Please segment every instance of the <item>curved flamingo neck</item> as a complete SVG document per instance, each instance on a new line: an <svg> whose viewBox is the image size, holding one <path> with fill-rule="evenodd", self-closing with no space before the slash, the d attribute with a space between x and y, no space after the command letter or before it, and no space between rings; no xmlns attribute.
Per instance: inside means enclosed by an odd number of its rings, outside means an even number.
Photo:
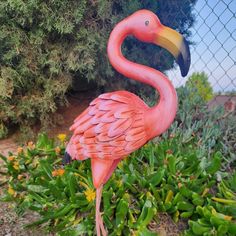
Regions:
<svg viewBox="0 0 236 236"><path fill-rule="evenodd" d="M113 30L111 34L108 42L107 51L110 62L115 69L126 77L136 80L149 85L153 87L157 90L160 95L159 102L153 107L149 109L145 115L147 127L146 128L150 139L166 131L169 127L173 121L176 114L177 108L177 97L175 89L171 83L164 74L152 68L132 62L126 59L123 55L121 51L121 46L123 42L128 35L132 35L132 31L129 27L126 19L118 24Z"/></svg>

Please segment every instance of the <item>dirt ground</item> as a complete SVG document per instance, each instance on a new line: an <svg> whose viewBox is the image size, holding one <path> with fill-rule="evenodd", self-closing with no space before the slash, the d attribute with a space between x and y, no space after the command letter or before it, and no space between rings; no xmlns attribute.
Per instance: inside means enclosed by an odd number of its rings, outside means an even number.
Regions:
<svg viewBox="0 0 236 236"><path fill-rule="evenodd" d="M28 223L32 222L38 218L37 214L33 212L27 212L24 216L18 217L14 210L14 206L10 203L6 203L0 202L0 236L53 236L53 234L48 234L40 228L34 229L25 229L23 226ZM96 97L96 93L91 93L87 94L85 93L78 96L69 98L69 106L67 107L60 108L57 113L63 116L64 122L59 125L50 129L48 133L51 137L55 137L58 133L65 133L70 135L68 129L73 122L73 121L88 105L91 100ZM150 229L154 231L158 231L161 236L175 236L180 234L180 233L186 225L184 222L177 225L173 223L170 216L164 213L159 215L159 222L157 225L156 223L150 224ZM16 143L17 134L15 134L10 137L6 139L0 141L0 154L6 155L10 152L15 153L19 144ZM3 193L5 187L0 185L0 198ZM0 183L4 182L4 176L0 175ZM2 169L2 163L0 158L0 172Z"/></svg>

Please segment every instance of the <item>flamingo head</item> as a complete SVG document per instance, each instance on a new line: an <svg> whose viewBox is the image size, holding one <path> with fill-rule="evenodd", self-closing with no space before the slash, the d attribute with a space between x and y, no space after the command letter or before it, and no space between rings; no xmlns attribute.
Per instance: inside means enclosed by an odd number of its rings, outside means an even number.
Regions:
<svg viewBox="0 0 236 236"><path fill-rule="evenodd" d="M181 73L183 77L187 75L190 65L190 52L188 44L184 37L181 34L174 30L161 24L161 23L157 16L152 12L148 10L139 10L134 13L130 16L125 19L126 25L128 26L130 33L134 36L139 40L148 43L153 43L166 49L174 56L177 62L180 67Z"/></svg>

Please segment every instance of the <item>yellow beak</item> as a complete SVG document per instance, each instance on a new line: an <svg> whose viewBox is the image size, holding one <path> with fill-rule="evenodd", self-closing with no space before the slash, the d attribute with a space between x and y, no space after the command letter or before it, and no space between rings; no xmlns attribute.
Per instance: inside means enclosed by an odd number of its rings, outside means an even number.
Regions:
<svg viewBox="0 0 236 236"><path fill-rule="evenodd" d="M190 57L190 52L188 43L182 35L176 31L168 27L164 26L162 26L158 33L154 43L168 50L175 58L179 66L180 66L181 74L183 77L186 76L189 70L191 58Z"/></svg>

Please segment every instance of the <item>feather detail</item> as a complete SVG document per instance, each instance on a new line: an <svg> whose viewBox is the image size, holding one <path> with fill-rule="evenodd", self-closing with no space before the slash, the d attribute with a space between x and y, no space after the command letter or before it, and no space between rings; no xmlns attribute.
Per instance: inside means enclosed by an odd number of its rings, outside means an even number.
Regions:
<svg viewBox="0 0 236 236"><path fill-rule="evenodd" d="M117 139L112 141L111 141L108 143L112 146L119 147L120 146L124 146L126 143L126 141L121 140L123 141L118 141Z"/></svg>
<svg viewBox="0 0 236 236"><path fill-rule="evenodd" d="M96 147L98 148L96 149L100 152L113 154L112 153L112 152L114 149L114 147L110 146L106 146L100 145Z"/></svg>
<svg viewBox="0 0 236 236"><path fill-rule="evenodd" d="M130 96L129 98L124 96L122 96L118 94L113 94L111 97L112 100L127 104L133 103L130 101Z"/></svg>
<svg viewBox="0 0 236 236"><path fill-rule="evenodd" d="M135 135L128 134L125 138L126 141L131 142L142 139L143 137L147 137L146 136L144 132L140 132L142 133L134 134Z"/></svg>
<svg viewBox="0 0 236 236"><path fill-rule="evenodd" d="M91 144L89 145L85 145L85 148L84 149L89 153L96 153L97 151L97 145L95 144Z"/></svg>
<svg viewBox="0 0 236 236"><path fill-rule="evenodd" d="M91 115L90 117L87 113L86 115L82 116L81 119L80 119L75 122L74 123L70 128L71 131L73 131L80 126L87 122L91 119Z"/></svg>
<svg viewBox="0 0 236 236"><path fill-rule="evenodd" d="M92 127L86 130L83 135L85 138L91 138L95 136L96 135L95 128L93 125Z"/></svg>
<svg viewBox="0 0 236 236"><path fill-rule="evenodd" d="M82 144L91 144L95 143L95 138L93 137L91 138L87 138L83 137L83 140L81 137L80 142Z"/></svg>
<svg viewBox="0 0 236 236"><path fill-rule="evenodd" d="M142 139L136 140L132 142L128 142L125 147L125 151L130 152L132 152L141 147L146 143L146 141L143 137Z"/></svg>
<svg viewBox="0 0 236 236"><path fill-rule="evenodd" d="M91 127L91 124L88 122L86 122L81 125L75 128L77 129L74 130L74 134L82 134L83 133Z"/></svg>
<svg viewBox="0 0 236 236"><path fill-rule="evenodd" d="M92 116L99 113L98 111L99 111L97 107L95 106L91 106L87 109L89 110L88 113L91 117Z"/></svg>
<svg viewBox="0 0 236 236"><path fill-rule="evenodd" d="M106 123L100 123L100 124L96 126L95 130L97 134L102 133L108 133L109 127L110 129L110 124Z"/></svg>
<svg viewBox="0 0 236 236"><path fill-rule="evenodd" d="M131 120L133 119L118 119L117 121L112 124L108 132L108 136L111 137L118 136L116 135L122 134L130 127L133 121Z"/></svg>
<svg viewBox="0 0 236 236"><path fill-rule="evenodd" d="M143 134L145 131L144 132L144 127L137 127L130 129L127 133L127 135L135 135L133 136L140 134L141 132L143 136Z"/></svg>
<svg viewBox="0 0 236 236"><path fill-rule="evenodd" d="M74 133L70 141L76 151L73 155L75 159L82 160L88 158L94 158L108 160L112 159L114 160L123 158L146 142L146 136L144 124L144 112L148 107L135 95L125 91L118 91L118 92L102 94L91 102L89 107L79 116L75 119L75 123L71 127Z"/></svg>
<svg viewBox="0 0 236 236"><path fill-rule="evenodd" d="M117 103L112 101L106 101L108 102L101 103L98 108L100 111L109 111L114 110L115 107L117 110Z"/></svg>
<svg viewBox="0 0 236 236"><path fill-rule="evenodd" d="M96 141L97 143L102 142L108 142L112 140L116 139L116 136L112 137L108 136L108 134L104 134L102 133L96 136Z"/></svg>
<svg viewBox="0 0 236 236"><path fill-rule="evenodd" d="M131 117L135 114L135 111L133 110L127 111L127 108L126 110L124 106L123 109L120 109L114 113L114 117L118 119L127 119Z"/></svg>
<svg viewBox="0 0 236 236"><path fill-rule="evenodd" d="M100 112L97 114L96 114L92 117L90 122L92 123L90 124L95 124L93 125L98 124L101 122L101 117L102 117L107 113L103 112L104 113Z"/></svg>
<svg viewBox="0 0 236 236"><path fill-rule="evenodd" d="M111 111L106 113L100 118L100 121L103 123L110 123L115 121L117 119L114 117L114 113Z"/></svg>

